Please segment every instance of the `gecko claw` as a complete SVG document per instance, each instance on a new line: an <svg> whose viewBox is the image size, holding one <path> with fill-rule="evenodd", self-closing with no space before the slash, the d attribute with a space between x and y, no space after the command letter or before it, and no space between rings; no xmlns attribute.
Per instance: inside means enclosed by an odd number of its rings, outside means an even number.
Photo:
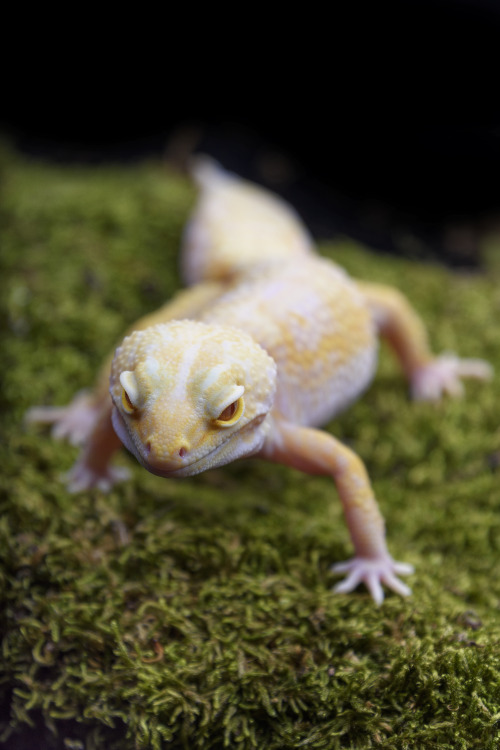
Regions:
<svg viewBox="0 0 500 750"><path fill-rule="evenodd" d="M81 462L77 462L70 471L63 475L63 479L69 492L73 493L77 493L93 489L97 489L105 493L109 492L116 483L124 481L130 478L130 471L125 467L119 466L117 467L109 466L104 469L99 471Z"/></svg>
<svg viewBox="0 0 500 750"><path fill-rule="evenodd" d="M481 380L486 380L491 378L493 374L493 367L487 362L480 359L461 359L452 354L444 354L433 359L428 363L414 372L411 381L411 393L414 400L427 401L438 401L444 393L456 398L463 395L464 388L460 378L473 378Z"/></svg>
<svg viewBox="0 0 500 750"><path fill-rule="evenodd" d="M94 426L99 415L99 409L91 395L86 391L80 391L74 398L69 405L62 407L33 407L26 412L25 419L26 423L39 423L52 425L52 436L57 439L65 439L74 445L83 445L86 441Z"/></svg>
<svg viewBox="0 0 500 750"><path fill-rule="evenodd" d="M355 589L360 583L364 583L376 604L380 605L384 599L384 594L382 583L401 596L407 596L411 595L411 589L398 578L396 574L405 575L413 573L414 569L411 565L394 561L390 557L378 559L356 557L351 560L333 565L330 570L335 573L347 573L347 577L333 588L334 593L348 593Z"/></svg>

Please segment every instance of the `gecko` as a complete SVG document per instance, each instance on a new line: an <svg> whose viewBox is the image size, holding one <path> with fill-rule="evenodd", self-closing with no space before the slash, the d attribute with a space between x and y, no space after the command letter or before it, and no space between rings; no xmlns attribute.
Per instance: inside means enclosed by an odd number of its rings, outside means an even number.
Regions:
<svg viewBox="0 0 500 750"><path fill-rule="evenodd" d="M52 423L54 435L81 445L80 457L65 478L72 493L97 488L105 492L128 475L125 469L111 464L114 454L123 444L145 469L164 478L185 478L250 455L331 479L336 487L354 549L352 559L333 565L332 572L346 576L333 591L350 592L363 582L377 605L384 601L384 586L405 597L412 591L399 577L413 572L413 567L393 559L387 547L384 522L362 458L321 427L359 398L372 381L376 370L379 337L385 338L393 348L415 399L437 400L444 394L461 395L463 377L486 379L493 373L486 361L432 354L423 322L404 296L394 288L353 279L340 266L316 253L297 215L278 202L284 212L269 232L281 246L274 258L257 248L240 266L237 223L229 230L223 212L203 210L221 186L221 175L216 175L216 187L204 173L199 203L187 227L184 247L192 257L185 267L195 267L196 237L211 261L191 287L181 291L161 309L139 320L104 364L93 393L79 393L68 407L34 407L28 414L29 421ZM250 226L251 218L244 215L246 196L251 195L249 211L268 211L266 192L254 200L258 188L232 177L217 200L238 203L243 224ZM294 246L286 236L296 223L300 238ZM218 256L225 261L215 270Z"/></svg>

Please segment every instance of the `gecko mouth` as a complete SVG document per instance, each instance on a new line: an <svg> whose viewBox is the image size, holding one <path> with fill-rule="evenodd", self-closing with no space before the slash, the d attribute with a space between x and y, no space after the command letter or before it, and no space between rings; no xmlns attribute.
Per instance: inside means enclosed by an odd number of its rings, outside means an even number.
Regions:
<svg viewBox="0 0 500 750"><path fill-rule="evenodd" d="M177 477L192 476L209 468L214 465L211 458L216 456L226 444L225 442L222 446L218 446L208 453L188 463L183 463L183 465L171 469L160 466L155 466L155 464L146 460L140 462L152 473L166 478ZM220 465L220 463L216 463L215 465Z"/></svg>
<svg viewBox="0 0 500 750"><path fill-rule="evenodd" d="M261 448L265 438L265 431L255 430L262 422L266 414L255 417L235 433L230 434L227 439L207 453L177 468L165 470L159 467L157 471L154 466L144 464L151 473L168 478L192 476L203 471L222 466L237 459L251 456L258 452ZM234 447L234 437L238 437L238 450L228 450L231 443ZM253 439L246 440L248 433L253 433Z"/></svg>
<svg viewBox="0 0 500 750"><path fill-rule="evenodd" d="M250 442L246 450L240 450L236 452L226 450L236 433L229 434L227 439L207 453L192 460L179 458L165 461L153 461L148 458L147 452L139 449L132 439L127 429L125 421L118 409L114 406L112 414L112 421L114 429L123 444L134 456L142 466L155 475L167 478L191 476L209 469L224 465L239 457L250 456L259 450L264 438L263 434L261 438L256 434L257 439ZM249 431L260 423L264 417L259 415L246 424L237 434L241 442L241 448L247 442L243 439Z"/></svg>
<svg viewBox="0 0 500 750"><path fill-rule="evenodd" d="M223 444L217 446L208 453L191 461L179 457L175 459L152 460L147 449L136 445L127 429L126 423L120 411L115 407L112 414L112 421L115 431L123 444L144 468L155 475L167 478L189 476L199 473L215 464L211 458L216 456L228 444L230 436Z"/></svg>
<svg viewBox="0 0 500 750"><path fill-rule="evenodd" d="M163 465L156 465L147 459L140 462L153 474L167 478L176 478L189 477L210 469L225 465L238 457L250 455L260 448L260 442L254 449L235 455L233 451L228 451L227 449L235 436L235 432L227 437L225 441L206 453L189 461L189 459L183 461L182 465L178 465L173 468L167 468ZM237 434L239 439L251 428L255 420L252 421L239 430Z"/></svg>

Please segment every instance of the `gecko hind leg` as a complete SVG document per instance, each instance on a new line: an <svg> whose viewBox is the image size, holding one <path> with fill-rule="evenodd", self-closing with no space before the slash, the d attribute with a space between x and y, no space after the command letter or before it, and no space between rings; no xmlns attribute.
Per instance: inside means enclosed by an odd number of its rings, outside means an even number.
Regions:
<svg viewBox="0 0 500 750"><path fill-rule="evenodd" d="M482 359L462 359L452 353L435 356L431 350L426 329L420 317L402 293L391 287L380 284L358 281L357 285L371 310L374 322L381 336L387 340L396 355L409 382L411 395L414 400L425 401L438 401L445 394L455 397L463 394L462 378L473 378L481 380L489 380L493 374L493 367Z"/></svg>
<svg viewBox="0 0 500 750"><path fill-rule="evenodd" d="M419 401L438 401L444 393L454 397L463 396L464 388L461 378L469 378L481 380L489 380L493 375L493 367L487 362L480 359L462 359L451 353L443 353L413 372L411 382L411 394L413 399Z"/></svg>

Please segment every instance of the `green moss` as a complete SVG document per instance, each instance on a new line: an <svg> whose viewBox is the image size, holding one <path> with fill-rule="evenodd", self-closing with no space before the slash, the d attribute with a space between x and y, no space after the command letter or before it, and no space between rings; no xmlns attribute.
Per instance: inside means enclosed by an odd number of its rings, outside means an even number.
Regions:
<svg viewBox="0 0 500 750"><path fill-rule="evenodd" d="M22 160L5 149L0 155L1 191L2 421L0 496L0 593L1 599L0 734L7 746L70 748L342 748L399 750L421 748L497 748L500 738L500 512L500 404L497 384L467 383L467 398L434 406L411 404L393 358L383 349L377 380L363 399L329 427L364 458L387 522L389 545L395 557L415 564L414 595L406 601L392 595L377 609L363 589L346 596L332 596L329 565L350 555L350 543L332 482L252 460L176 483L151 476L124 454L134 478L105 497L96 492L70 496L59 479L75 460L75 448L52 440L45 429L23 426L23 414L32 404L66 403L77 390L90 385L100 361L132 320L157 307L178 287L177 256L181 230L194 198L190 185L158 164L121 168L60 168ZM469 275L374 255L349 242L321 248L357 276L392 283L405 291L426 320L435 347L487 358L500 370L499 265L492 262L489 273Z"/></svg>

